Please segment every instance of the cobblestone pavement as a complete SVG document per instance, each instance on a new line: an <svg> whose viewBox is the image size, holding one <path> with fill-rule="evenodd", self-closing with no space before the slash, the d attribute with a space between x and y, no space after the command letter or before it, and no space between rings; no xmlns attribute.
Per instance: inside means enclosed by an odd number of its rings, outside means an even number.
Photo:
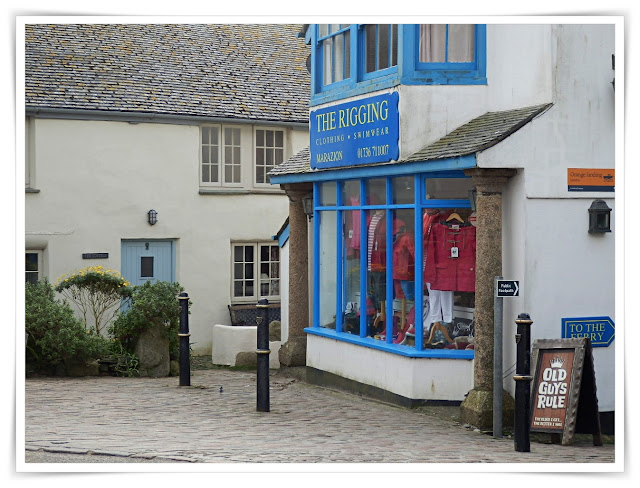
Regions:
<svg viewBox="0 0 640 488"><path fill-rule="evenodd" d="M270 378L270 412L256 412L256 371L234 371L219 369L193 371L190 387L180 387L178 378L127 378L105 377L79 378L32 378L25 381L25 448L29 451L105 454L142 459L215 463L593 463L614 463L614 444L596 447L590 442L581 442L568 446L532 442L530 453L515 453L513 439L500 439L418 411L404 409L311 385L294 379L272 374ZM612 464L596 470L612 470Z"/></svg>

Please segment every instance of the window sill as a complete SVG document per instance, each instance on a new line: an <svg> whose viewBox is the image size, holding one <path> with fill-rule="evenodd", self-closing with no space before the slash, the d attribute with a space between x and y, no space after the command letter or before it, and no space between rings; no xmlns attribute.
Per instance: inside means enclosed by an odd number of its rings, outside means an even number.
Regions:
<svg viewBox="0 0 640 488"><path fill-rule="evenodd" d="M25 188L25 193L40 193L40 190L35 188Z"/></svg>
<svg viewBox="0 0 640 488"><path fill-rule="evenodd" d="M206 188L199 188L199 195L253 195L262 194L285 195L284 191L278 188L252 189L238 189Z"/></svg>
<svg viewBox="0 0 640 488"><path fill-rule="evenodd" d="M378 340L369 337L363 338L359 336L347 333L338 333L334 330L320 327L311 327L303 329L306 333L335 340L382 351L407 357L418 358L449 359L457 359L470 360L475 358L474 350L433 349L427 349L420 351L411 346L391 344Z"/></svg>

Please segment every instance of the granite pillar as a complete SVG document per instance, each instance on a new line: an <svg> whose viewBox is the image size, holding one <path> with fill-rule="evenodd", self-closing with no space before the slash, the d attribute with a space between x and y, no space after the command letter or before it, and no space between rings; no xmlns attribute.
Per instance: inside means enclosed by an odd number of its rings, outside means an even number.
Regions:
<svg viewBox="0 0 640 488"><path fill-rule="evenodd" d="M285 366L304 366L306 362L306 335L303 329L309 325L308 230L308 221L303 209L302 199L312 191L312 184L287 184L281 186L285 191L289 199L289 302L288 325L288 339L279 350L279 362Z"/></svg>
<svg viewBox="0 0 640 488"><path fill-rule="evenodd" d="M500 169L486 169L474 168L464 172L471 177L477 193L476 200L477 231L476 244L475 323L474 387L461 404L461 421L482 428L490 428L493 424L493 387L494 325L494 277L502 275L502 190L509 178L516 174L516 170ZM505 392L503 404L504 408L513 412L513 400ZM513 421L507 415L505 421Z"/></svg>

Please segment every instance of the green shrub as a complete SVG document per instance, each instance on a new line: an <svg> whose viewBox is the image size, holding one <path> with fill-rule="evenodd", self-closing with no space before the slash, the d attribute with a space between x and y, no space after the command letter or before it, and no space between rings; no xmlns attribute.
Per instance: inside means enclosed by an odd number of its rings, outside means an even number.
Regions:
<svg viewBox="0 0 640 488"><path fill-rule="evenodd" d="M119 315L109 328L109 334L121 344L127 352L133 353L137 339L144 329L156 325L162 325L163 329L170 341L170 355L172 359L177 359L179 355L179 339L178 334L180 322L180 307L177 297L184 289L179 283L160 281L154 283L148 282L133 288L130 308Z"/></svg>
<svg viewBox="0 0 640 488"><path fill-rule="evenodd" d="M36 283L27 283L25 291L25 321L26 343L26 361L33 368L38 369L42 367L55 366L66 361L88 361L96 359L105 354L109 347L108 341L90 330L85 329L81 321L77 319L68 303L56 301L53 286L45 279Z"/></svg>
<svg viewBox="0 0 640 488"><path fill-rule="evenodd" d="M84 268L71 274L62 276L56 281L55 290L63 295L77 306L81 314L86 328L90 328L89 317L93 318L93 326L96 334L100 334L104 326L112 320L119 311L119 307L122 299L131 296L131 290L130 283L116 271L108 269L106 271L102 265Z"/></svg>

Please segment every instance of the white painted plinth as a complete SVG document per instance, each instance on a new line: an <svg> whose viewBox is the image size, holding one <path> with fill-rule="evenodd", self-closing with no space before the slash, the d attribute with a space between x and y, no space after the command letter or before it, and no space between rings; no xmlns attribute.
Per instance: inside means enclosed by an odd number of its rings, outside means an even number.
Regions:
<svg viewBox="0 0 640 488"><path fill-rule="evenodd" d="M307 338L307 366L332 373L358 382L376 387L414 400L463 401L466 393L473 388L473 359L412 358L309 334Z"/></svg>
<svg viewBox="0 0 640 488"><path fill-rule="evenodd" d="M239 352L250 352L255 353L257 348L257 326L232 326L216 324L213 328L212 357L212 363L218 365L236 366L236 357ZM271 352L269 356L269 364L270 368L276 369L280 367L278 356L278 352L281 345L281 341L269 341L269 348Z"/></svg>

